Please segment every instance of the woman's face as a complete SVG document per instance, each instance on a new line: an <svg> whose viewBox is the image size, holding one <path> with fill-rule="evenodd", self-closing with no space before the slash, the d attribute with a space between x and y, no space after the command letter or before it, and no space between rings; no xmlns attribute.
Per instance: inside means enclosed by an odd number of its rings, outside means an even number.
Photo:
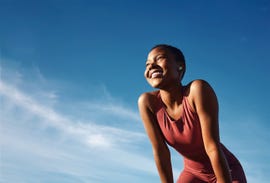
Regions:
<svg viewBox="0 0 270 183"><path fill-rule="evenodd" d="M179 64L175 61L174 57L170 52L165 49L159 48L158 47L154 49L148 54L148 57L146 63L146 67L144 75L146 79L151 86L155 88L164 89L170 85L175 85L175 82L179 83L180 79L180 73L178 67L179 69L180 64Z"/></svg>

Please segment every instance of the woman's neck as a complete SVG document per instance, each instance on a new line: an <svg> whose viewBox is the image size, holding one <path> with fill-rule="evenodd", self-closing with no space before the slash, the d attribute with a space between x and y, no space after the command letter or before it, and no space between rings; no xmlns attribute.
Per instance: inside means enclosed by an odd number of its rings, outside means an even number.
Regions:
<svg viewBox="0 0 270 183"><path fill-rule="evenodd" d="M181 83L179 85L175 85L175 86L165 90L164 89L160 89L160 95L163 102L168 108L173 108L178 106L182 103L183 93L183 87Z"/></svg>

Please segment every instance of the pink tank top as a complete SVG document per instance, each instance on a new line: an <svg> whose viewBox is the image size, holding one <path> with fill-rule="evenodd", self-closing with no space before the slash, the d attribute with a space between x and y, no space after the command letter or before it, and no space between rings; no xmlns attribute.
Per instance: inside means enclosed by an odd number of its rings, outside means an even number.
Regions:
<svg viewBox="0 0 270 183"><path fill-rule="evenodd" d="M180 119L176 120L171 119L167 112L164 104L161 99L159 92L158 95L158 102L157 107L155 112L160 128L167 143L174 148L181 154L184 156L185 165L189 165L195 168L203 169L207 168L212 170L209 158L208 157L204 148L199 118L197 114L191 107L186 96L184 96L182 102L183 108L182 113ZM238 163L237 159L220 143L222 149L229 164L234 163Z"/></svg>

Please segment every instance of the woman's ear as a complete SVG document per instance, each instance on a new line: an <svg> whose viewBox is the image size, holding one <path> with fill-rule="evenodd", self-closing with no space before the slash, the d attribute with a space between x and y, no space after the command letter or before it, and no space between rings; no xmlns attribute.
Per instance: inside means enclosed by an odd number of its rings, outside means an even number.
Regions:
<svg viewBox="0 0 270 183"><path fill-rule="evenodd" d="M185 71L183 70L185 70L183 65L181 65L183 64L179 65L178 70L180 76L180 80L181 80Z"/></svg>

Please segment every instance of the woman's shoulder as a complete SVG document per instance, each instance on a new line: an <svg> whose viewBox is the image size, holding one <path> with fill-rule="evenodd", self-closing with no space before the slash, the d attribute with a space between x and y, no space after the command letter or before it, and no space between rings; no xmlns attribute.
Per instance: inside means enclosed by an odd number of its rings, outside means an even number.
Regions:
<svg viewBox="0 0 270 183"><path fill-rule="evenodd" d="M152 112L153 107L156 103L158 98L159 92L159 90L155 90L157 91L146 92L141 94L138 99L138 103L139 107L146 107L150 109Z"/></svg>
<svg viewBox="0 0 270 183"><path fill-rule="evenodd" d="M191 95L195 94L195 95L199 93L203 90L209 88L211 88L210 84L205 80L201 79L197 79L195 80L194 80L189 83L185 86L186 93L189 95L191 94Z"/></svg>
<svg viewBox="0 0 270 183"><path fill-rule="evenodd" d="M207 97L210 94L215 92L213 90L209 83L205 80L201 79L197 79L192 81L185 86L184 87L184 94L190 104L194 110L196 109L195 100L198 99Z"/></svg>
<svg viewBox="0 0 270 183"><path fill-rule="evenodd" d="M186 85L189 86L195 86L196 87L205 85L209 85L209 84L206 80L202 79L196 79L194 80L193 80Z"/></svg>

